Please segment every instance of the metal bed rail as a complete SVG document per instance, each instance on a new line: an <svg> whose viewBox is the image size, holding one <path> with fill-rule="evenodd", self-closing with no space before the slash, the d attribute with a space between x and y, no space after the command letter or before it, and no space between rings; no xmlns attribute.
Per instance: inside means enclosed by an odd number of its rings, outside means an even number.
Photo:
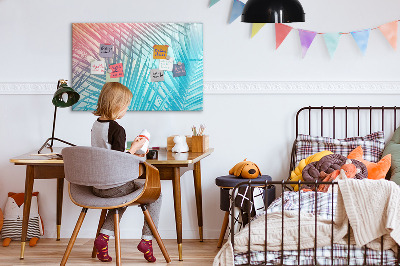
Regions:
<svg viewBox="0 0 400 266"><path fill-rule="evenodd" d="M317 252L316 254L318 236L317 233L317 228L318 196L317 191L319 185L332 185L332 191L334 191L334 187L339 185L336 181L328 182L317 181L313 182L297 181L254 181L250 180L240 183L233 188L232 195L236 195L236 192L239 187L247 186L252 187L264 188L265 198L268 198L268 187L271 185L280 185L282 190L281 198L282 210L281 208L282 214L284 214L285 211L284 206L284 196L285 190L289 190L284 186L293 184L302 185L302 184L309 185L314 185L315 199L314 203L315 209L314 211L315 217L314 249L313 264L301 264L300 258L301 252L300 246L301 242L301 237L300 226L301 220L300 216L301 210L300 211L301 201L301 190L292 193L298 193L299 198L298 219L298 232L297 255L297 265L319 265L317 261ZM264 260L261 264L251 264L251 219L248 219L248 231L249 233L248 238L249 240L247 244L247 265L276 265L278 264L268 264L267 257L268 250L267 246L268 240L267 236L268 234L268 215L267 208L268 201L264 200L265 218L265 229ZM331 193L332 197L331 216L332 217L331 222L331 265L338 265L334 263L334 251L333 247L334 243L333 237L334 233L334 193ZM232 248L235 246L234 239L235 235L234 230L235 213L234 202L234 197L231 198L231 225L230 232ZM282 215L281 232L280 265L284 265L284 216ZM347 265L350 265L350 224L348 224L347 241ZM381 248L380 265L384 265L383 252L383 235L381 238ZM363 246L364 254L364 261L363 265L367 265L367 250L366 246ZM400 265L400 252L398 252L397 255L395 265ZM250 199L253 199L253 192L250 188ZM399 251L400 246L396 245Z"/></svg>
<svg viewBox="0 0 400 266"><path fill-rule="evenodd" d="M348 138L349 129L357 129L357 134L350 137L360 136L361 132L361 125L364 125L362 118L368 117L369 127L369 133L373 133L373 126L374 122L380 124L378 129L386 133L390 132L385 126L385 117L391 116L393 127L393 132L397 126L397 113L400 109L400 107L394 106L389 107L385 106L375 107L377 106L331 106L327 107L321 106L308 106L300 109L296 114L296 139L299 134L304 134L322 136L327 135L327 130L324 131L328 125L332 127L332 137L336 139L338 129L344 129L344 135L340 135L337 137ZM288 178L290 174L296 167L295 163L296 159L296 141L295 139L292 148ZM319 132L312 133L313 125L319 126ZM312 114L316 113L320 116L315 122L312 118ZM306 125L305 132L300 132L300 125ZM345 119L337 119L338 115L343 115ZM357 118L351 119L353 114ZM377 113L378 111L378 115L374 115Z"/></svg>

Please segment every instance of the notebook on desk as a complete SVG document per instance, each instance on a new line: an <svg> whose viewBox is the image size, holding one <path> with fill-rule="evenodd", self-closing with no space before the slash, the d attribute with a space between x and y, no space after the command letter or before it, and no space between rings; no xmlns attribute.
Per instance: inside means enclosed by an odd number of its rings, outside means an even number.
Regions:
<svg viewBox="0 0 400 266"><path fill-rule="evenodd" d="M43 153L39 154L31 154L31 156L41 156L45 157L49 159L63 159L62 156L62 154L58 153Z"/></svg>

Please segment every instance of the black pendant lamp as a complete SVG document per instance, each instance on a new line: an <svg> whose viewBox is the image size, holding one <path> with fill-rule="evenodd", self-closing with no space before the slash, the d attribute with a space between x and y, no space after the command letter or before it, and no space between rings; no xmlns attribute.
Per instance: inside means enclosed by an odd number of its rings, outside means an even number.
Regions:
<svg viewBox="0 0 400 266"><path fill-rule="evenodd" d="M244 7L241 20L242 22L253 23L282 23L301 22L305 22L305 14L303 8L301 4L298 0L248 0Z"/></svg>

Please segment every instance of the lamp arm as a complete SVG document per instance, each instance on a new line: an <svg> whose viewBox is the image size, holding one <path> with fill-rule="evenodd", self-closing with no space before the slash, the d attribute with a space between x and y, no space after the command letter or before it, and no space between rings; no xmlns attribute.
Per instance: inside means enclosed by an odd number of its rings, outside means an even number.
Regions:
<svg viewBox="0 0 400 266"><path fill-rule="evenodd" d="M54 137L55 129L56 119L57 107L56 105L54 111L53 124L52 131L51 142L50 147L52 151ZM58 80L56 91L60 87L61 81L62 80Z"/></svg>
<svg viewBox="0 0 400 266"><path fill-rule="evenodd" d="M54 147L53 146L53 143L55 131L56 119L57 110L57 106L55 106L53 121L52 133L51 137L51 141L50 148Z"/></svg>

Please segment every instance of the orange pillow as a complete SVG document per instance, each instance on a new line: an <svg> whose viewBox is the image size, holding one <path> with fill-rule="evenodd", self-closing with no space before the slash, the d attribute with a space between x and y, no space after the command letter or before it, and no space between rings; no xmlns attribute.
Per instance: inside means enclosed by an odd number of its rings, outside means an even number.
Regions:
<svg viewBox="0 0 400 266"><path fill-rule="evenodd" d="M368 179L372 179L376 180L385 178L387 173L388 172L391 165L391 154L388 154L382 158L379 162L375 163L367 161L363 159L363 151L361 146L356 147L353 151L346 157L350 159L355 159L365 164L367 168L368 172Z"/></svg>

